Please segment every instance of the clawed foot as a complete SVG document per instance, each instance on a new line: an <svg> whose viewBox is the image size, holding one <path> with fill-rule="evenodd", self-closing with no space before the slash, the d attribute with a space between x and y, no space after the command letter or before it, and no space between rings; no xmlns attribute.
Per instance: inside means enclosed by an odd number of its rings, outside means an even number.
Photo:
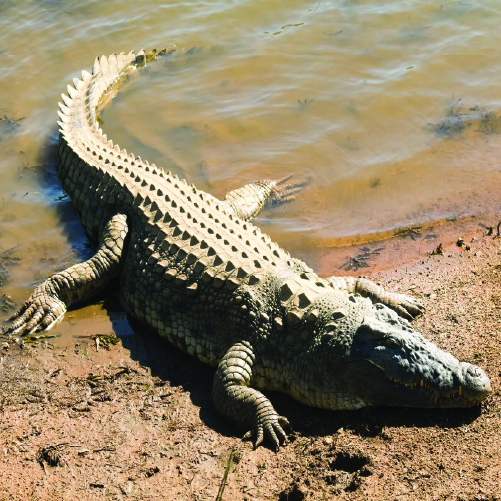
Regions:
<svg viewBox="0 0 501 501"><path fill-rule="evenodd" d="M24 335L39 331L48 330L55 324L57 320L63 316L66 311L66 305L62 301L55 297L48 295L37 288L34 292L17 313L7 320L12 323L3 327L2 334L16 333Z"/></svg>
<svg viewBox="0 0 501 501"><path fill-rule="evenodd" d="M409 296L402 294L392 294L392 299L387 306L391 308L395 311L402 317L410 321L414 318L424 313L424 306L413 298Z"/></svg>
<svg viewBox="0 0 501 501"><path fill-rule="evenodd" d="M360 293L362 296L370 298L374 304L382 304L393 310L403 318L410 321L424 312L424 306L412 297L398 293L392 293L385 290L368 279L358 278L356 281L355 292Z"/></svg>
<svg viewBox="0 0 501 501"><path fill-rule="evenodd" d="M287 436L283 428L289 426L288 420L284 417L279 415L275 412L272 414L267 414L264 418L259 418L255 428L253 431L248 431L241 440L251 440L254 436L255 438L253 445L255 450L262 442L265 438L271 441L274 445L275 452L278 452L280 444L286 442Z"/></svg>
<svg viewBox="0 0 501 501"><path fill-rule="evenodd" d="M269 200L269 205L280 205L294 200L296 194L300 192L311 182L310 178L304 181L294 182L288 182L293 178L293 174L283 178L276 181L276 184L273 186L272 193Z"/></svg>

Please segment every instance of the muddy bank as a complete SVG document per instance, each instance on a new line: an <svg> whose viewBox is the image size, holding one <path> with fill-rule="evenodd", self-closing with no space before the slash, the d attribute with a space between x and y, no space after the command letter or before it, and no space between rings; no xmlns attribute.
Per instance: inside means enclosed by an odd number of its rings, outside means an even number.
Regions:
<svg viewBox="0 0 501 501"><path fill-rule="evenodd" d="M276 454L265 446L253 451L250 443L239 444L240 431L229 426L214 413L210 394L214 371L144 331L140 325L127 325L111 293L112 300L82 310L91 317L108 311L109 324L102 324L100 334L121 333L121 342L108 350L91 338L95 322L86 324L81 312L74 312L53 331L65 336L27 344L21 349L13 339L3 341L0 370L0 455L2 462L0 500L119 499L216 500L231 451L235 450L222 499L295 501L304 499L453 500L500 500L501 448L501 406L500 387L501 365L501 239L492 239L476 222L472 233L462 233L471 250L457 247L454 239L441 232L431 247L443 242L444 254L432 256L422 252L399 267L372 271L368 276L389 289L417 296L427 306L426 314L414 323L426 336L459 358L479 365L490 375L493 392L482 406L464 410L419 410L375 408L351 412L325 411L304 406L281 394L269 394L277 410L291 421L288 443ZM360 275L368 269L352 269L345 272ZM77 329L78 336L69 335Z"/></svg>

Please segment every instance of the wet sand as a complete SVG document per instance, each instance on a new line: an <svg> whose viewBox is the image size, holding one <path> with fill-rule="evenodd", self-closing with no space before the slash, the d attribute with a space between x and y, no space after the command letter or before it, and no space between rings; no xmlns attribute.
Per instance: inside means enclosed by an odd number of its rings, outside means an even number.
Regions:
<svg viewBox="0 0 501 501"><path fill-rule="evenodd" d="M491 378L493 392L481 406L463 410L370 408L354 412L326 411L301 405L279 393L268 394L279 412L292 422L288 441L277 454L263 446L254 452L250 443L239 443L240 431L229 426L215 414L210 398L213 370L132 324L133 331L123 336L119 345L97 351L95 342L86 336L95 333L94 321L105 313L116 322L124 322L112 293L107 302L70 313L54 331L67 335L20 348L12 339L4 346L0 368L0 398L2 413L0 432L0 454L3 462L0 495L1 500L108 499L186 499L215 500L222 482L230 451L235 450L223 499L247 500L262 499L295 501L304 499L453 500L500 500L499 480L501 473L501 315L501 240L487 236L476 220L471 222L470 233L463 228L462 235L470 250L457 247L458 224L451 224L447 232L440 230L436 239L402 238L374 244L387 247L398 246L402 257L405 249L443 242L444 254L431 256L422 251L408 255L404 265L394 252L392 266L383 260L384 251L377 263L378 271L363 269L349 271L357 276L361 271L388 289L417 296L426 306L426 314L413 323L424 335L459 358L481 366ZM111 333L112 323L101 323L99 333ZM81 337L71 337L69 332L77 327ZM114 330L125 332L124 324Z"/></svg>

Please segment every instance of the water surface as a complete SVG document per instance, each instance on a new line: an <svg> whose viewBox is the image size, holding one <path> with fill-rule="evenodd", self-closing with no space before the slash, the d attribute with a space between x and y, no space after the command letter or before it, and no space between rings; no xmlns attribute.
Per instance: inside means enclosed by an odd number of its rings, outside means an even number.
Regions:
<svg viewBox="0 0 501 501"><path fill-rule="evenodd" d="M256 223L294 255L316 261L314 250L365 239L372 240L404 225L415 225L468 214L499 211L501 138L500 41L501 8L498 2L355 1L320 2L251 0L247 1L132 2L126 1L0 0L0 197L0 252L13 248L17 262L3 262L11 272L9 285L2 288L18 300L25 299L33 284L51 272L90 255L86 239L54 175L54 145L57 139L57 103L68 82L84 68L91 68L95 55L157 47L198 48L185 57L160 60L132 79L103 115L105 133L122 147L168 169L219 197L249 181L295 174L298 179L311 179L309 187L290 205L263 213Z"/></svg>

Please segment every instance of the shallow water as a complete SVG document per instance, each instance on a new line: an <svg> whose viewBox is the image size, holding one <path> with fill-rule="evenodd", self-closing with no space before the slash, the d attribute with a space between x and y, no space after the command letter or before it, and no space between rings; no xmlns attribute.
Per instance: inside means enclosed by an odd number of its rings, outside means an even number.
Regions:
<svg viewBox="0 0 501 501"><path fill-rule="evenodd" d="M287 2L214 0L176 3L114 1L0 0L0 118L0 225L0 252L10 249L18 261L1 259L10 274L9 286L2 288L17 300L25 299L33 283L50 273L88 255L86 239L54 175L54 145L57 139L56 112L60 94L81 69L91 67L95 55L155 47L199 48L186 57L158 60L127 85L103 115L105 133L122 147L176 173L217 196L256 179L282 177L293 172L299 180L310 179L309 187L290 205L263 213L256 223L294 255L315 258L312 249L374 239L399 227L487 211L499 212L501 137L499 76L501 72L500 37L501 8L497 2L344 1L319 3L293 0Z"/></svg>

